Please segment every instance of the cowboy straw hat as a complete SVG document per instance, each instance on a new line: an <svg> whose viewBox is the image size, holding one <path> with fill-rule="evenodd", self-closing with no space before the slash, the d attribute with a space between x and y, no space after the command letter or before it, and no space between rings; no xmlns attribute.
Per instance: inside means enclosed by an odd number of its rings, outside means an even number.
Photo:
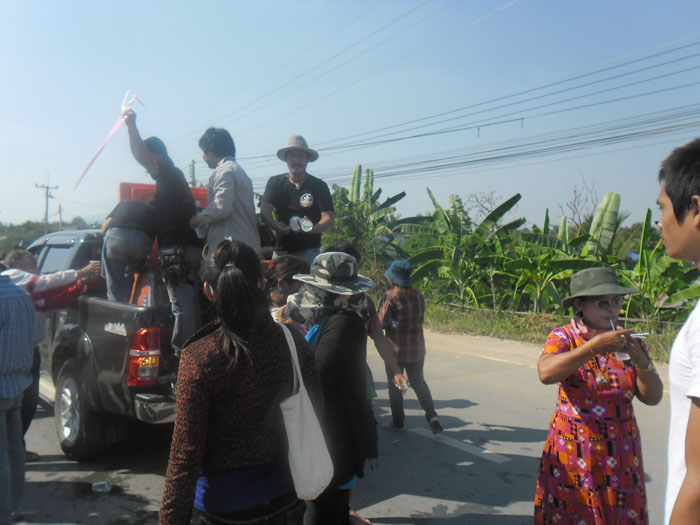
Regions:
<svg viewBox="0 0 700 525"><path fill-rule="evenodd" d="M582 270L572 275L570 283L570 287L571 295L562 301L563 308L566 309L572 306L574 299L581 297L585 297L609 295L626 295L638 292L636 288L621 286L618 281L617 275L613 269L596 267Z"/></svg>
<svg viewBox="0 0 700 525"><path fill-rule="evenodd" d="M306 152L308 155L308 162L315 162L319 157L318 152L308 147L307 143L303 136L299 135L292 135L288 142L288 146L277 151L278 158L284 162L286 162L286 157L287 153L293 150L300 150Z"/></svg>
<svg viewBox="0 0 700 525"><path fill-rule="evenodd" d="M358 265L355 258L343 252L326 252L317 256L312 263L309 274L297 274L292 277L294 279L332 293L340 295L353 295L362 293L372 288L375 284L373 280L365 276L358 274Z"/></svg>

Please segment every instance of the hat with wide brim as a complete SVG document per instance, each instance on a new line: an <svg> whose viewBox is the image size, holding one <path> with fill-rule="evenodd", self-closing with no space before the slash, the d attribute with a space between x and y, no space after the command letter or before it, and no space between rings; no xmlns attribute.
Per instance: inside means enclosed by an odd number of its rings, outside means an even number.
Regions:
<svg viewBox="0 0 700 525"><path fill-rule="evenodd" d="M571 278L570 287L571 295L562 301L563 308L567 309L572 306L574 299L581 297L586 297L610 295L626 295L638 292L638 289L631 287L624 287L619 284L616 272L609 268L588 268L575 273Z"/></svg>
<svg viewBox="0 0 700 525"><path fill-rule="evenodd" d="M288 146L277 151L278 158L284 162L286 162L286 156L288 152L295 150L303 151L307 153L309 162L315 162L319 157L318 152L308 147L307 143L303 136L299 135L292 135L288 142Z"/></svg>
<svg viewBox="0 0 700 525"><path fill-rule="evenodd" d="M373 280L358 273L358 265L355 258L343 252L328 252L319 255L313 261L309 274L297 274L292 277L294 279L332 293L340 295L353 295L364 292L372 288L375 284Z"/></svg>
<svg viewBox="0 0 700 525"><path fill-rule="evenodd" d="M397 259L392 262L384 274L387 279L398 286L405 287L410 287L412 283L411 278L412 271L413 269L411 264L405 260Z"/></svg>

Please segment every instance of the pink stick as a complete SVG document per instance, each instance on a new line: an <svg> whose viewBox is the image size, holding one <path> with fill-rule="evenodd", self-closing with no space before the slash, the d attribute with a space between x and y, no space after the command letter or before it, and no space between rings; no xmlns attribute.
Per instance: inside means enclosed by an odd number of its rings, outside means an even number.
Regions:
<svg viewBox="0 0 700 525"><path fill-rule="evenodd" d="M123 125L124 121L123 117L120 115L112 128L94 155L81 175L74 188L74 192L75 191L85 175L102 151L106 145L113 137L121 127Z"/></svg>

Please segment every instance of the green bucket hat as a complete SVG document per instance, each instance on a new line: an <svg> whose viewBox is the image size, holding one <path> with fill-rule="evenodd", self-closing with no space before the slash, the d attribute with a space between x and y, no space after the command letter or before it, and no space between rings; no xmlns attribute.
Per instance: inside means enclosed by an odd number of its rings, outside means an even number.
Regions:
<svg viewBox="0 0 700 525"><path fill-rule="evenodd" d="M353 295L364 292L372 288L375 284L373 280L358 273L358 264L355 258L343 252L326 252L317 256L312 263L309 274L295 274L293 279L339 295Z"/></svg>
<svg viewBox="0 0 700 525"><path fill-rule="evenodd" d="M621 286L618 281L617 275L614 270L607 268L588 268L575 273L571 278L570 285L571 295L562 301L563 308L567 309L572 306L574 299L581 297L599 296L608 295L626 295L638 292L636 288Z"/></svg>

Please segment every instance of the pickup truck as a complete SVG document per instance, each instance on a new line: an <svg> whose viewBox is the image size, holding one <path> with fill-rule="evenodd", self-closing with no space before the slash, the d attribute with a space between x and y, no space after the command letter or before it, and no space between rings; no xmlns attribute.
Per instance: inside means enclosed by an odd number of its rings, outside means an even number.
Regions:
<svg viewBox="0 0 700 525"><path fill-rule="evenodd" d="M158 259L151 259L149 270L142 272L136 283L132 304L107 301L104 289L91 290L74 301L69 307L47 313L47 336L39 344L41 356L40 397L54 406L55 424L60 445L66 455L79 461L93 458L124 437L126 420L130 418L153 424L160 424L175 421L175 390L178 362L170 346L172 317L165 287L158 275ZM27 249L37 257L39 272L43 274L69 269L78 269L99 258L102 241L100 232L95 230L50 233L34 241Z"/></svg>

